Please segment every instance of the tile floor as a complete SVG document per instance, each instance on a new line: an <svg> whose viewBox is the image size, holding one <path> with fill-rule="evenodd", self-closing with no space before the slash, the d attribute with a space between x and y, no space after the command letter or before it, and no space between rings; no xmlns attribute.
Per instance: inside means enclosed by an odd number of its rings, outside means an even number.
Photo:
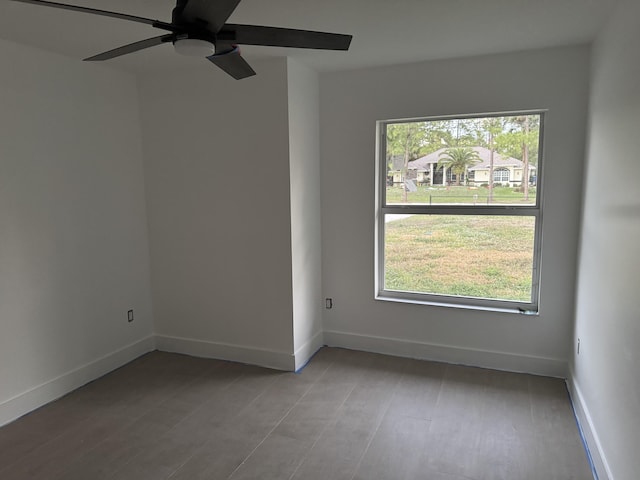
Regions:
<svg viewBox="0 0 640 480"><path fill-rule="evenodd" d="M4 480L120 480L279 479L365 480L404 479L449 480L487 479L532 480L593 479L581 441L563 380L413 360L324 347L300 374L285 373L238 364L158 352L150 353L124 367L0 429L0 478Z"/></svg>

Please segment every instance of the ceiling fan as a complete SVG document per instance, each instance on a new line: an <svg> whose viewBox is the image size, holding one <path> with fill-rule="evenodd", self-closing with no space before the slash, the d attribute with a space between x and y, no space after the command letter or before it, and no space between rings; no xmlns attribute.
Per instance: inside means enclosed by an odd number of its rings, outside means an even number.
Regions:
<svg viewBox="0 0 640 480"><path fill-rule="evenodd" d="M172 19L170 23L126 14L42 0L11 0L18 2L69 10L121 19L146 24L169 33L126 45L85 59L87 61L103 61L166 43L172 42L178 53L193 56L203 56L235 79L240 79L255 75L255 70L241 57L238 45L255 45L332 50L348 50L352 39L350 35L254 25L242 25L225 23L241 0L177 0L172 12Z"/></svg>

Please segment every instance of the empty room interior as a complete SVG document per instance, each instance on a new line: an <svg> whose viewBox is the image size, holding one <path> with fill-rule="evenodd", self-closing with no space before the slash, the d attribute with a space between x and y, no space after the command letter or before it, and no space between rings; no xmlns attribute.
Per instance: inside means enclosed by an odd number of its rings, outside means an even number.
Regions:
<svg viewBox="0 0 640 480"><path fill-rule="evenodd" d="M152 24L23 1L2 0L0 10L0 478L5 479L449 479L587 479L632 480L640 478L640 309L637 301L640 252L640 4L637 0L475 1L236 1L66 0L74 5L160 21ZM424 295L390 289L391 226L411 226L412 219L428 220L434 217L480 218L479 236L491 215L530 216L532 223L529 299L522 304L476 300L474 294ZM475 158L476 187L469 171L431 166L418 171L428 182L403 181L418 154L393 160L390 130L416 120L429 127L453 119L499 119L526 114L540 122L537 156L512 162L531 173L532 204L502 206L405 204L409 195L464 192L530 191L522 187L481 183L481 158ZM180 31L171 30L172 9L211 8L227 4L211 60L179 55ZM348 50L239 45L225 35L242 40L243 25L262 25L354 35ZM104 61L81 61L92 55L158 35L164 26L170 32L149 48ZM436 227L422 227L417 249L437 239ZM413 250L427 267L437 256ZM497 179L493 152L488 177ZM448 142L438 136L438 147L450 153Z"/></svg>

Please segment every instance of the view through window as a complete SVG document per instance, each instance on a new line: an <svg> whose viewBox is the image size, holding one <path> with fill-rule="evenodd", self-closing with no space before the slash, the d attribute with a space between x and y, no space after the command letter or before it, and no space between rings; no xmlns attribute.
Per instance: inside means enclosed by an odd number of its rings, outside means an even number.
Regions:
<svg viewBox="0 0 640 480"><path fill-rule="evenodd" d="M542 140L543 112L524 112L517 114L379 122L380 142L378 165L378 215L376 291L378 298L465 305L490 308L505 308L528 312L537 312L540 254Z"/></svg>

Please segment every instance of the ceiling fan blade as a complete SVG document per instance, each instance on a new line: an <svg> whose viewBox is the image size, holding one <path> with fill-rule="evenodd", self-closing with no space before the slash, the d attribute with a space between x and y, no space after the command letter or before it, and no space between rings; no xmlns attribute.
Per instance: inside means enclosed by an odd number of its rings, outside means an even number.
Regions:
<svg viewBox="0 0 640 480"><path fill-rule="evenodd" d="M203 21L207 22L208 30L213 33L217 33L222 28L226 21L237 7L241 0L185 0L186 4L181 14L181 19L191 22Z"/></svg>
<svg viewBox="0 0 640 480"><path fill-rule="evenodd" d="M256 75L256 73L246 61L242 58L238 47L233 47L233 49L225 53L218 54L207 57L210 61L237 80Z"/></svg>
<svg viewBox="0 0 640 480"><path fill-rule="evenodd" d="M11 1L36 5L56 8L68 10L115 18L146 24L159 28L171 31L176 30L172 25L168 23L146 18L114 12L73 5L41 0L11 0Z"/></svg>
<svg viewBox="0 0 640 480"><path fill-rule="evenodd" d="M86 61L102 61L128 54L165 43L172 42L175 38L175 34L166 34L161 36L155 37L140 41L117 48L91 57L84 59Z"/></svg>
<svg viewBox="0 0 640 480"><path fill-rule="evenodd" d="M256 45L313 49L340 50L348 50L352 39L352 35L348 35L273 27L249 25L226 24L218 34L218 38L226 42L235 44Z"/></svg>

